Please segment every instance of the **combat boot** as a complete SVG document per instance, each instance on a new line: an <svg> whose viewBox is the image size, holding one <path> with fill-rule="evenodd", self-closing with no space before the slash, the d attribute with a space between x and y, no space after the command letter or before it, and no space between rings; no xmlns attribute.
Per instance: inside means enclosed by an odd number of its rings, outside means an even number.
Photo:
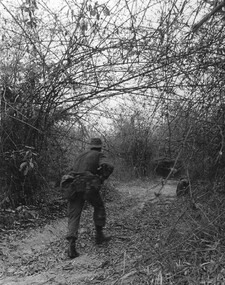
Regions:
<svg viewBox="0 0 225 285"><path fill-rule="evenodd" d="M95 240L96 244L100 245L101 244L109 242L111 239L111 237L107 236L104 235L103 231L103 227L99 226L96 226L96 233Z"/></svg>
<svg viewBox="0 0 225 285"><path fill-rule="evenodd" d="M78 257L79 255L79 254L76 249L76 239L74 238L70 238L72 239L69 239L68 256L70 256L68 257L72 259Z"/></svg>

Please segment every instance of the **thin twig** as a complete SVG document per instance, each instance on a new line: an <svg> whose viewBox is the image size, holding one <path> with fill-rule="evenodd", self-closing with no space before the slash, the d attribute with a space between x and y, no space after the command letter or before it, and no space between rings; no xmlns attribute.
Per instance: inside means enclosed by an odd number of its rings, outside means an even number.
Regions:
<svg viewBox="0 0 225 285"><path fill-rule="evenodd" d="M202 18L202 20L201 20L196 24L192 27L192 31L195 32L206 22L216 13L222 9L223 6L224 8L225 4L225 1L222 1L221 3L216 6L213 10Z"/></svg>

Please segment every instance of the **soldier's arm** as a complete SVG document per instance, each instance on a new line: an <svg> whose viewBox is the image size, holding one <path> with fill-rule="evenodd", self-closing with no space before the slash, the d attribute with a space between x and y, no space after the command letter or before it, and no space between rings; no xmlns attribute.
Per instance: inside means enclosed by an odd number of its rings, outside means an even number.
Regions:
<svg viewBox="0 0 225 285"><path fill-rule="evenodd" d="M100 155L99 164L99 174L101 178L103 181L107 179L112 173L114 169L114 167L112 163L110 161L105 155L106 154L101 153Z"/></svg>

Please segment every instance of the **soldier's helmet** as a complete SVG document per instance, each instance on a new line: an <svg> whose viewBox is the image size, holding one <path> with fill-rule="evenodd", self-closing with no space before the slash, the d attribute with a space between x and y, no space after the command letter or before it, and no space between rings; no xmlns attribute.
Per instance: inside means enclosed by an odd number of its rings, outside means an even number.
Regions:
<svg viewBox="0 0 225 285"><path fill-rule="evenodd" d="M90 144L90 149L97 148L97 149L101 149L102 147L102 142L100 138L92 138Z"/></svg>

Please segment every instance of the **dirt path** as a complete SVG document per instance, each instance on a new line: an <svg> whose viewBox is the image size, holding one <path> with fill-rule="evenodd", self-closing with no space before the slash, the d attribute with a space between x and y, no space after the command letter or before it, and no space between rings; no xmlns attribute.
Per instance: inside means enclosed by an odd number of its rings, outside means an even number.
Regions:
<svg viewBox="0 0 225 285"><path fill-rule="evenodd" d="M142 210L146 201L171 200L175 198L176 181L170 181L162 188L160 183L154 183L137 181L131 183L121 184L117 186L120 194L120 199L109 203L107 203L108 223L106 230L113 237L111 243L106 247L98 247L94 245L94 233L92 219L88 218L92 209L88 208L85 212L81 224L78 248L81 256L73 260L68 259L66 253L67 244L64 239L66 231L67 221L66 217L46 225L42 228L31 230L24 233L24 237L18 239L15 235L11 235L7 239L0 242L0 257L4 258L0 262L0 285L22 285L59 284L63 285L70 284L114 284L110 278L110 271L109 264L112 268L115 262L112 260L117 259L117 265L122 264L125 257L125 251L122 255L118 248L132 238L132 236L127 236L119 229L123 227L123 222L128 216L131 217L134 213ZM159 190L161 195L157 197ZM115 228L117 228L117 234L115 234ZM107 270L107 279L106 276L106 268Z"/></svg>

